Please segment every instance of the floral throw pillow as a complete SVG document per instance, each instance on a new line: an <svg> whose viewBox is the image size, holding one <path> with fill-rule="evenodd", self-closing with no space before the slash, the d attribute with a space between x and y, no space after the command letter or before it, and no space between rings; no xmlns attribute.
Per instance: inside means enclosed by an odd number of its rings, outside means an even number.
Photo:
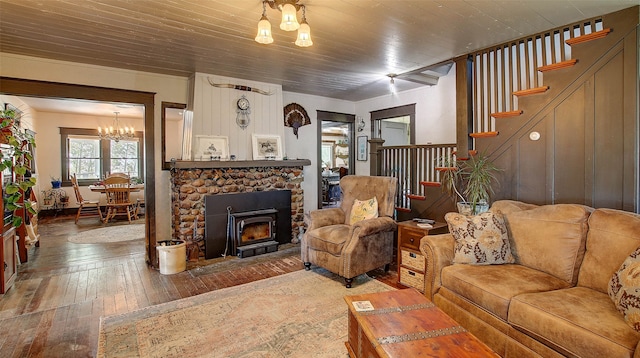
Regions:
<svg viewBox="0 0 640 358"><path fill-rule="evenodd" d="M609 282L608 289L608 293L617 308L623 315L626 323L630 325L635 330L640 332L640 246L628 257L625 260L618 271L614 273Z"/></svg>
<svg viewBox="0 0 640 358"><path fill-rule="evenodd" d="M378 216L378 205L377 198L373 197L372 199L365 200L363 201L356 199L353 204L350 215L349 225L352 225L358 222L366 219L377 218Z"/></svg>
<svg viewBox="0 0 640 358"><path fill-rule="evenodd" d="M487 212L474 216L468 216L453 212L445 214L445 220L447 221L449 229L455 240L454 255L454 263L481 265L502 264L516 262L511 252L507 229L501 214L491 212Z"/></svg>

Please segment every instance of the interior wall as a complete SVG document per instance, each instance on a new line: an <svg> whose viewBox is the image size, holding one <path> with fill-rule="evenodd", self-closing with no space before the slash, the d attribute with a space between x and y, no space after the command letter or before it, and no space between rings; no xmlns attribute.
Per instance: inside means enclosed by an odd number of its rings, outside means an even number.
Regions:
<svg viewBox="0 0 640 358"><path fill-rule="evenodd" d="M318 130L317 115L318 110L342 113L353 114L355 110L353 102L329 98L289 92L283 92L283 104L285 106L291 103L296 103L304 107L311 120L311 124L299 128L297 139L293 132L292 128L286 127L284 132L287 154L291 158L310 159L312 164L304 167L304 182L302 186L305 193L304 201L305 213L318 208L317 188L321 185L318 181L320 166L317 159L317 152L319 147L318 140L319 136L317 132Z"/></svg>
<svg viewBox="0 0 640 358"><path fill-rule="evenodd" d="M155 191L156 203L156 237L158 241L171 239L170 221L171 215L169 171L161 171L161 151L158 145L161 141L160 127L161 113L161 102L187 103L188 89L188 78L121 69L25 56L0 52L0 75L8 77L74 84L141 91L152 92L156 93L155 100L154 117L155 123L153 137L156 144L154 159L145 155L146 160L155 160L155 173L147 173L147 175L155 175L156 185ZM45 141L44 135L38 140Z"/></svg>
<svg viewBox="0 0 640 358"><path fill-rule="evenodd" d="M38 111L32 110L33 116L35 120L36 142L35 154L37 167L36 176L38 178L36 194L38 201L42 202L42 192L51 188L50 181L51 177L61 178L61 158L60 127L95 129L99 126L109 125L113 121L113 116L93 116L87 115ZM98 193L92 192L86 187L80 187L81 193L84 199L91 200L101 200L102 204L106 204L105 196ZM139 130L145 127L142 119L129 118L120 116L120 124L131 126ZM71 199L68 206L71 208L78 207L72 187L62 187ZM137 193L132 198L142 197L142 193Z"/></svg>
<svg viewBox="0 0 640 358"><path fill-rule="evenodd" d="M193 132L192 148L196 145L195 141L196 135L210 135L227 136L229 140L229 154L236 155L237 160L252 160L252 134L277 135L283 138L283 155L288 151L284 140L283 109L283 97L281 85L250 81L201 73L197 73L192 78L191 84L193 88L193 102L188 104L188 108L192 108L194 115L192 128ZM243 129L236 124L237 110L237 100L244 95L250 102L250 124ZM244 86L272 93L268 95L231 88L213 87L208 81L218 84L228 84Z"/></svg>
<svg viewBox="0 0 640 358"><path fill-rule="evenodd" d="M371 140L371 129L370 112L416 103L415 129L416 133L416 144L442 144L455 143L456 108L455 98L456 90L456 73L454 64L448 74L440 78L437 85L421 87L416 89L397 93L391 93L387 95L365 100L355 103L356 115L365 119L365 129L356 135L367 135ZM356 161L356 172L369 176L370 165L368 161Z"/></svg>

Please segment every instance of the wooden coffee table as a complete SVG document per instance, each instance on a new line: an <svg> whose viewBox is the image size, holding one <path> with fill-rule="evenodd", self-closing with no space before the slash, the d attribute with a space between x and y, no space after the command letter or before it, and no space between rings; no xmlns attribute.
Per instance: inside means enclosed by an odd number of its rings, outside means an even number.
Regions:
<svg viewBox="0 0 640 358"><path fill-rule="evenodd" d="M349 308L348 319L348 340L345 344L351 358L388 357L500 357L488 347L433 304L414 288L393 291L350 296L344 298ZM353 303L359 301L369 301L374 309L369 311L357 311Z"/></svg>

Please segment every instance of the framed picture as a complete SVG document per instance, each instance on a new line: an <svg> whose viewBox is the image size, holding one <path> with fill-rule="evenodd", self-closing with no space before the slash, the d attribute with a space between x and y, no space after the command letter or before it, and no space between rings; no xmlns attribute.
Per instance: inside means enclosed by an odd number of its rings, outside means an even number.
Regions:
<svg viewBox="0 0 640 358"><path fill-rule="evenodd" d="M195 135L195 151L194 160L228 160L229 154L228 137L223 136Z"/></svg>
<svg viewBox="0 0 640 358"><path fill-rule="evenodd" d="M367 161L367 152L368 136L358 136L357 139L357 160L360 161Z"/></svg>
<svg viewBox="0 0 640 358"><path fill-rule="evenodd" d="M274 135L268 135L252 134L253 154L253 160L282 160L283 156L283 150L280 136Z"/></svg>
<svg viewBox="0 0 640 358"><path fill-rule="evenodd" d="M16 126L20 126L21 119L22 115L22 111L21 111L16 107L13 105L9 103L5 103L5 110L7 111L12 110L10 111L14 111L15 115L15 124Z"/></svg>

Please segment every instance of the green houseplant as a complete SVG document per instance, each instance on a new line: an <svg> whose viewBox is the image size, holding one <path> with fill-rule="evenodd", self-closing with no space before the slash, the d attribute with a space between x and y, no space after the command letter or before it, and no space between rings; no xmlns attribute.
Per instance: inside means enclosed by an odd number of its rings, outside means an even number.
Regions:
<svg viewBox="0 0 640 358"><path fill-rule="evenodd" d="M466 160L454 160L448 157L441 160L440 162L442 166L436 168L440 173L440 180L443 190L449 194L453 200L457 202L458 211L463 214L474 215L488 210L490 197L494 194L493 186L498 183L496 175L501 169L497 168L487 155L475 153Z"/></svg>
<svg viewBox="0 0 640 358"><path fill-rule="evenodd" d="M6 150L0 151L0 172L10 168L13 173L12 180L4 183L4 202L5 210L9 210L14 212L12 223L16 228L22 224L22 217L15 212L23 208L34 214L36 213L28 197L21 201L22 195L36 184L36 178L31 176L31 164L34 159L28 147L35 148L35 141L33 136L15 125L16 111L12 109L0 109L0 143L5 144Z"/></svg>

